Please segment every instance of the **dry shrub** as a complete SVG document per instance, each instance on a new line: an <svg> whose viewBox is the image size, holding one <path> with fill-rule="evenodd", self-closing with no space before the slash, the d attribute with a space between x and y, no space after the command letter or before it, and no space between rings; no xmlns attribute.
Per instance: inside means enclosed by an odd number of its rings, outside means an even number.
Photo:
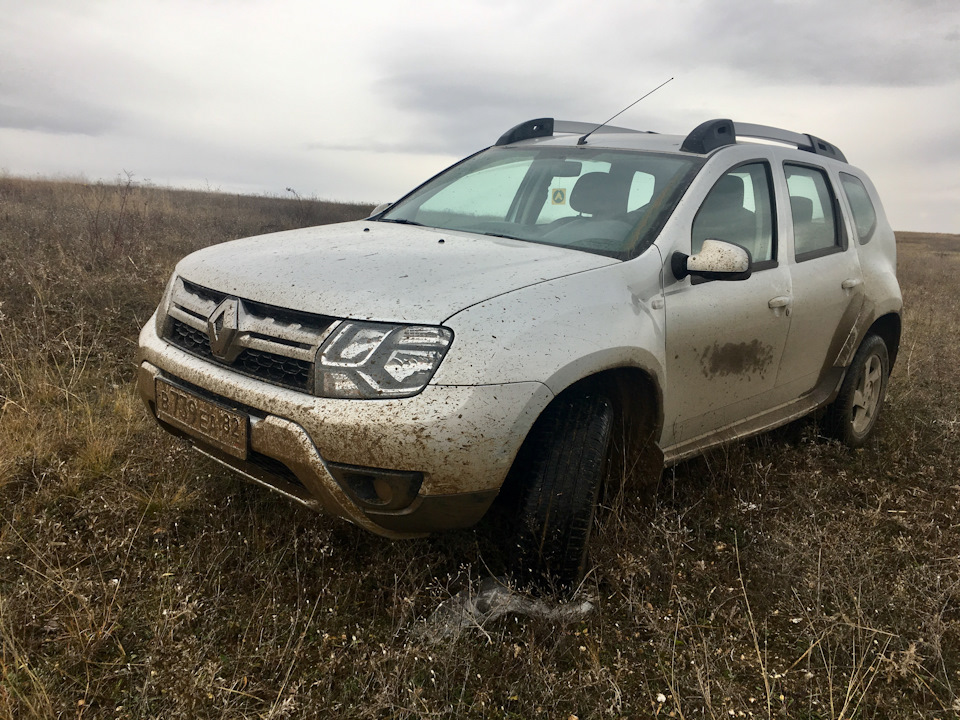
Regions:
<svg viewBox="0 0 960 720"><path fill-rule="evenodd" d="M960 237L904 234L899 245L905 304L902 347L876 437L856 453L822 438L813 419L673 467L646 494L619 495L594 543L595 565L584 587L598 607L588 619L566 624L515 615L433 642L422 632L433 611L496 565L496 540L480 530L394 543L293 505L216 468L152 426L134 394L132 361L138 328L149 317L174 261L191 249L242 235L362 216L369 208L281 198L255 198L145 187L125 177L112 186L0 178L0 429L0 715L8 717L355 717L380 718L467 717L947 717L955 710L960 668L960 456L958 398L960 355L950 316L960 257Z"/></svg>

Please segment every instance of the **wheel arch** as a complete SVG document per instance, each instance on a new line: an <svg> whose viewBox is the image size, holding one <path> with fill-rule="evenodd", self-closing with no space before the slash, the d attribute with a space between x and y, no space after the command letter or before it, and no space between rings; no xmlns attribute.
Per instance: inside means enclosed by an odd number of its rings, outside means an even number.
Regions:
<svg viewBox="0 0 960 720"><path fill-rule="evenodd" d="M616 475L622 485L642 484L658 477L663 467L664 457L658 443L661 436L664 421L662 389L650 373L638 367L618 367L602 371L582 379L564 390L564 392L600 392L614 403L615 417L615 448L620 466L616 470Z"/></svg>
<svg viewBox="0 0 960 720"><path fill-rule="evenodd" d="M868 334L873 334L879 336L884 342L887 348L889 359L889 368L892 372L897 356L900 342L901 332L901 318L898 313L890 312L876 319L868 330Z"/></svg>
<svg viewBox="0 0 960 720"><path fill-rule="evenodd" d="M535 427L551 410L555 405L572 395L600 393L612 402L615 412L615 449L618 456L628 460L617 470L624 484L641 484L651 478L656 479L663 468L663 454L658 444L663 425L662 390L651 373L639 367L623 366L601 370L571 383L554 396L531 426L527 438L533 437ZM521 445L501 490L501 494L508 496L522 492L525 479L523 471L524 449Z"/></svg>

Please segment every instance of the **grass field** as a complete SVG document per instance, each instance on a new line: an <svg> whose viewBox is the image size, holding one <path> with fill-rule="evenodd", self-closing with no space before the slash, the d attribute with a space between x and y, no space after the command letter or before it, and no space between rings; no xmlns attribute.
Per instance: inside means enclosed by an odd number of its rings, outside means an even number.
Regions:
<svg viewBox="0 0 960 720"><path fill-rule="evenodd" d="M645 498L620 497L594 541L595 566L582 590L596 607L586 618L562 621L513 614L442 637L428 631L437 606L478 583L495 553L483 529L412 541L389 542L245 484L156 429L132 391L137 330L151 314L174 261L192 249L244 235L363 217L370 208L313 201L178 191L123 182L95 186L0 177L0 697L0 716L12 718L415 718L438 717L577 718L703 717L876 718L955 717L960 711L960 349L956 336L960 236L899 233L899 266L905 301L903 342L875 439L856 453L821 437L810 419L670 469Z"/></svg>

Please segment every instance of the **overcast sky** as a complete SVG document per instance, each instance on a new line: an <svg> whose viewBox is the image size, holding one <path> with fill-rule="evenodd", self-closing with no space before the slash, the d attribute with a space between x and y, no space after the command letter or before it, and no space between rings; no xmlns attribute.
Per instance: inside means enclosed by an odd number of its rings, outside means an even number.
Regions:
<svg viewBox="0 0 960 720"><path fill-rule="evenodd" d="M375 203L391 199L464 155L491 144L507 127L540 116L600 122L671 76L676 79L616 120L618 125L683 134L705 119L724 117L812 133L833 143L875 180L895 229L960 233L960 3L956 0L551 0L547 2L512 0L390 0L0 0L0 170L13 174L113 179L126 170L155 184L283 195L290 186L303 196Z"/></svg>

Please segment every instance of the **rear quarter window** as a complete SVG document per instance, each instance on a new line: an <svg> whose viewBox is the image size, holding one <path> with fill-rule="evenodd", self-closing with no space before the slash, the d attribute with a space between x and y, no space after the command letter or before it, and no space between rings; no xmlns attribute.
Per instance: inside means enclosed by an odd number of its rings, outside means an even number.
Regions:
<svg viewBox="0 0 960 720"><path fill-rule="evenodd" d="M840 173L841 184L845 193L852 211L859 241L862 245L870 241L877 224L877 216L875 208L865 187L860 179L855 176L845 173Z"/></svg>

